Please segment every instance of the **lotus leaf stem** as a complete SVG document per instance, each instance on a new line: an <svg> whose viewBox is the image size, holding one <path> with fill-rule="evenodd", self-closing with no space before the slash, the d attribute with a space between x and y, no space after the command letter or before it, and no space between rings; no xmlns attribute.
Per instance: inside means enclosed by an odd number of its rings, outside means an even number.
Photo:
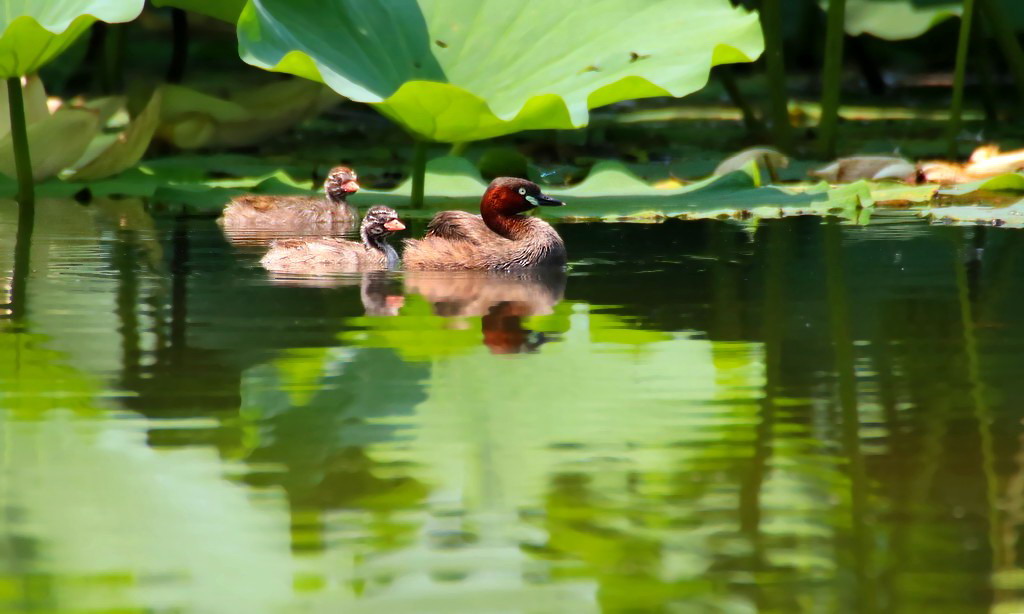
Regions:
<svg viewBox="0 0 1024 614"><path fill-rule="evenodd" d="M110 94L122 90L122 80L124 48L123 27L114 25L97 23L95 27L104 26L105 34L103 41L103 55L101 81L104 93Z"/></svg>
<svg viewBox="0 0 1024 614"><path fill-rule="evenodd" d="M764 129L753 108L738 86L730 66L722 65L716 68L715 72L730 100L741 112L744 125L749 135L758 140L762 137Z"/></svg>
<svg viewBox="0 0 1024 614"><path fill-rule="evenodd" d="M171 10L173 43L172 55L166 78L169 83L179 83L183 80L188 57L188 19L186 10L175 8Z"/></svg>
<svg viewBox="0 0 1024 614"><path fill-rule="evenodd" d="M835 156L840 96L841 76L844 36L845 0L829 0L822 82L821 117L819 123L819 144L820 154L827 159Z"/></svg>
<svg viewBox="0 0 1024 614"><path fill-rule="evenodd" d="M31 266L31 249L35 218L35 210L34 203L31 199L19 201L19 213L10 290L10 315L13 320L23 326L27 313L27 282Z"/></svg>
<svg viewBox="0 0 1024 614"><path fill-rule="evenodd" d="M1005 9L998 0L978 0L980 10L1003 53L1012 72L1021 102L1024 102L1024 52L1017 38L1012 20L1005 13ZM964 15L968 12L967 3L965 0Z"/></svg>
<svg viewBox="0 0 1024 614"><path fill-rule="evenodd" d="M424 203L424 190L427 152L427 142L420 140L416 140L414 145L412 177L411 204L413 208L422 208Z"/></svg>
<svg viewBox="0 0 1024 614"><path fill-rule="evenodd" d="M765 64L769 85L769 113L774 144L785 152L792 149L792 134L788 110L788 99L785 86L785 73L781 24L781 15L780 0L763 0L761 8L761 22L765 44Z"/></svg>
<svg viewBox="0 0 1024 614"><path fill-rule="evenodd" d="M18 199L22 207L32 207L34 203L34 186L30 153L29 149L21 81L18 77L7 78L7 91L9 104L11 131L18 183Z"/></svg>
<svg viewBox="0 0 1024 614"><path fill-rule="evenodd" d="M992 41L984 30L984 21L980 21L975 24L972 35L974 39L972 43L973 47L971 57L978 72L981 88L981 103L983 107L987 129L995 129L999 118L998 96L995 84L995 77L992 62Z"/></svg>
<svg viewBox="0 0 1024 614"><path fill-rule="evenodd" d="M957 136L960 130L963 104L964 83L970 38L974 0L964 0L960 25L955 64L953 90L949 121L947 125L947 155L951 158L957 157Z"/></svg>

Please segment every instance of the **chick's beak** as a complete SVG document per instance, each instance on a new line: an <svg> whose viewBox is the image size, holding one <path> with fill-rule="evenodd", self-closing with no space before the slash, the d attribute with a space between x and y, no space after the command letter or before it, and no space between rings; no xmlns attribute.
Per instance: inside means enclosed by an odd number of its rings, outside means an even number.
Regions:
<svg viewBox="0 0 1024 614"><path fill-rule="evenodd" d="M357 192L360 188L355 180L350 180L343 183L341 187L345 192L353 193Z"/></svg>
<svg viewBox="0 0 1024 614"><path fill-rule="evenodd" d="M566 204L564 202L551 197L542 193L537 195L536 199L538 204L542 206L563 206Z"/></svg>
<svg viewBox="0 0 1024 614"><path fill-rule="evenodd" d="M400 231L405 229L405 225L401 221L397 219L392 219L384 224L384 228L389 231L392 232Z"/></svg>

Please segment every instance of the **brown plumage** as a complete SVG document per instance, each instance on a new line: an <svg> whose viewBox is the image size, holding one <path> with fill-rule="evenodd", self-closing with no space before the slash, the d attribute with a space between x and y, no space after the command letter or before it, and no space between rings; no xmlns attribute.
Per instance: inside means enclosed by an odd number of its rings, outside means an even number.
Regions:
<svg viewBox="0 0 1024 614"><path fill-rule="evenodd" d="M283 233L305 235L339 234L349 230L356 224L357 210L347 202L347 197L359 189L355 172L348 167L340 166L331 170L324 182L324 197L286 196L247 194L235 198L225 207L223 215L218 221L233 240L237 237L240 241L266 239Z"/></svg>
<svg viewBox="0 0 1024 614"><path fill-rule="evenodd" d="M399 262L397 254L387 241L389 234L404 229L394 209L378 205L371 208L365 216L360 229L362 244L335 238L309 239L287 239L274 241L266 255L260 261L265 268L273 272L315 274L350 272L396 268Z"/></svg>
<svg viewBox="0 0 1024 614"><path fill-rule="evenodd" d="M560 206L565 204L543 194L535 183L519 178L501 177L492 182L482 198L479 216L457 210L438 213L429 224L424 238L420 240L407 240L403 260L406 268L412 270L511 270L540 266L565 266L566 253L563 241L554 228L541 219L522 215L537 206Z"/></svg>

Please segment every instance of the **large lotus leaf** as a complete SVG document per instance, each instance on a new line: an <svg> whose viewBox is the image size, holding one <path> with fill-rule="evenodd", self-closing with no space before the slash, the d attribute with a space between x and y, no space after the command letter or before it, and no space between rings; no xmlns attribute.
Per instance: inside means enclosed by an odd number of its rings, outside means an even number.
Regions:
<svg viewBox="0 0 1024 614"><path fill-rule="evenodd" d="M588 109L622 100L665 95L682 96L702 88L713 65L754 60L764 49L757 15L732 6L728 0L649 0L639 3L616 0L395 0L386 3L360 0L249 0L237 23L241 56L252 65L320 80L352 100L373 104L384 114L424 138L452 142L482 139L526 129L580 127L588 122Z"/></svg>
<svg viewBox="0 0 1024 614"><path fill-rule="evenodd" d="M940 22L951 17L959 17L963 2L947 0L847 0L844 26L848 34L856 36L865 33L889 40L898 40L916 38ZM827 9L827 1L822 0L818 3Z"/></svg>
<svg viewBox="0 0 1024 614"><path fill-rule="evenodd" d="M27 75L35 72L65 49L97 19L108 22L123 22L135 19L143 8L144 0L7 0L0 4L0 25L4 29L0 39L0 77L5 78Z"/></svg>
<svg viewBox="0 0 1024 614"><path fill-rule="evenodd" d="M231 23L236 22L246 0L152 0L153 5L159 7L172 7L194 12Z"/></svg>
<svg viewBox="0 0 1024 614"><path fill-rule="evenodd" d="M901 40L915 38L923 34L937 24L951 17L960 17L962 10L962 2L954 0L846 0L845 29L849 35L858 35L866 33L887 40ZM1018 0L992 0L1002 4L1002 13L1017 29L1024 25L1024 4ZM823 9L827 9L827 0L819 0L819 4Z"/></svg>

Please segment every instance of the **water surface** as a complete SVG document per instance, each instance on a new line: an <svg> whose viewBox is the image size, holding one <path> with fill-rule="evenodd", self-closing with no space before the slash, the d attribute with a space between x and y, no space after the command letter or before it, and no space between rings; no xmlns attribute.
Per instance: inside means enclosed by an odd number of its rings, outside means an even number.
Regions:
<svg viewBox="0 0 1024 614"><path fill-rule="evenodd" d="M723 222L561 225L573 265L565 275L373 274L321 279L270 276L258 267L259 247L229 246L212 220L149 216L137 200L82 205L61 201L40 202L27 287L19 312L0 321L0 611L37 612L1011 612L1024 608L1020 529L1024 518L1024 438L1021 366L1024 353L1024 234L1013 230L929 226L913 217L882 215L865 228L806 218L762 222L755 227ZM0 302L10 301L16 207L0 202Z"/></svg>

